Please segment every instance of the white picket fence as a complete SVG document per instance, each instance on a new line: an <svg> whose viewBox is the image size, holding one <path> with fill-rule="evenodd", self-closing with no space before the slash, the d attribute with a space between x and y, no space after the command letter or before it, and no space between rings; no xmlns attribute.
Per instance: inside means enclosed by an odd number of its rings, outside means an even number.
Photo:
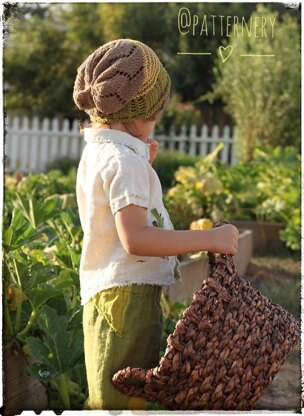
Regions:
<svg viewBox="0 0 304 416"><path fill-rule="evenodd" d="M43 172L48 164L55 160L66 157L79 160L83 149L85 145L82 135L79 130L79 124L78 120L74 120L71 125L70 120L65 120L61 123L57 118L50 120L46 118L41 121L36 117L32 119L25 117L21 118L17 117L9 118L5 120L6 131L5 138L5 168L7 172L12 172L17 170L24 173L35 172ZM210 133L207 126L203 125L201 129L197 129L195 125L191 127L190 132L183 125L179 134L175 133L174 128L172 128L169 135L161 135L155 136L159 143L160 151L167 149L188 153L190 155L199 155L204 156L214 150L217 144L221 142L225 144L220 154L220 160L234 165L236 160L235 147L233 144L233 132L228 126L224 126L222 135L219 134L219 126L214 126Z"/></svg>

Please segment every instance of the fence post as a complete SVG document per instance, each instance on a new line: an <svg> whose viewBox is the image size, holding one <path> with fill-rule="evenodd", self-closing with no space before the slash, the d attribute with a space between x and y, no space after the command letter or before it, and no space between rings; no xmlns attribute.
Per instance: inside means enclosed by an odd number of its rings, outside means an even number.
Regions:
<svg viewBox="0 0 304 416"><path fill-rule="evenodd" d="M17 117L13 117L12 122L12 133L8 140L10 143L9 150L11 150L11 155L10 153L9 158L8 162L10 170L15 170L19 168L19 145L18 141L20 128L20 119Z"/></svg>
<svg viewBox="0 0 304 416"><path fill-rule="evenodd" d="M32 172L39 170L40 158L40 145L41 147L40 138L41 132L39 128L39 121L37 117L34 117L33 122L32 120L31 137L31 146L29 156L29 171ZM48 130L48 126L45 126L46 131Z"/></svg>
<svg viewBox="0 0 304 416"><path fill-rule="evenodd" d="M210 152L213 152L215 149L217 145L220 141L219 134L219 129L218 125L214 125L212 130L211 137L211 141Z"/></svg>
<svg viewBox="0 0 304 416"><path fill-rule="evenodd" d="M186 129L187 129L185 125L183 125L182 124L181 129L179 136L176 137L177 143L178 143L177 148L179 152L184 152L185 150L185 146L187 138L187 133Z"/></svg>
<svg viewBox="0 0 304 416"><path fill-rule="evenodd" d="M19 168L18 168L21 172L25 172L28 171L29 165L28 166L29 157L30 145L31 145L29 137L30 128L29 127L29 121L28 117L23 117L20 130L22 135L22 139L20 140L18 148L19 164Z"/></svg>
<svg viewBox="0 0 304 416"><path fill-rule="evenodd" d="M78 121L74 119L71 129L68 119L64 120L61 127L57 118L50 120L46 118L41 121L41 126L38 118L34 117L31 122L28 118L22 118L15 117L11 120L8 116L7 131L7 140L5 143L5 149L7 154L6 166L10 172L20 168L25 172L45 170L47 164L58 158L69 156L76 159L80 158L85 143L79 130ZM229 127L225 126L223 130L223 137L219 137L219 127L215 125L210 138L207 125L203 125L199 133L196 125L191 125L189 134L187 134L187 127L183 125L179 134L177 136L174 125L171 125L169 135L161 135L157 137L160 146L160 150L167 148L172 151L188 152L191 156L199 155L204 156L215 148L219 140L224 142L224 147L221 153L221 160L235 165L237 156L233 139L230 135ZM236 129L230 134L234 137Z"/></svg>
<svg viewBox="0 0 304 416"><path fill-rule="evenodd" d="M52 127L48 129L49 142L50 148L49 156L47 164L51 163L58 157L60 144L61 140L59 127L59 123L55 124L49 120L48 119L48 124L52 124ZM54 135L53 133L54 130Z"/></svg>
<svg viewBox="0 0 304 416"><path fill-rule="evenodd" d="M48 120L44 119L42 123L42 128L40 129L39 150L39 170L44 172L47 165L50 161L50 141L48 125Z"/></svg>
<svg viewBox="0 0 304 416"><path fill-rule="evenodd" d="M66 119L64 119L63 122L62 132L61 143L61 158L70 156L69 155L70 141L70 137L68 136L69 132L69 121Z"/></svg>
<svg viewBox="0 0 304 416"><path fill-rule="evenodd" d="M190 156L194 156L196 155L196 151L197 135L197 127L196 125L192 125L190 129L190 133L189 154Z"/></svg>
<svg viewBox="0 0 304 416"><path fill-rule="evenodd" d="M226 163L228 163L229 155L230 137L230 130L228 126L224 126L223 132L223 136L221 140L224 144L224 146L222 150L221 160Z"/></svg>
<svg viewBox="0 0 304 416"><path fill-rule="evenodd" d="M72 133L70 150L70 154L71 158L76 160L80 155L81 153L81 143L82 137L80 134L78 125L78 121L79 120L75 119L73 121L71 133Z"/></svg>
<svg viewBox="0 0 304 416"><path fill-rule="evenodd" d="M207 153L207 149L208 133L208 129L207 125L203 125L201 129L201 134L200 138L199 153L201 156L205 156Z"/></svg>

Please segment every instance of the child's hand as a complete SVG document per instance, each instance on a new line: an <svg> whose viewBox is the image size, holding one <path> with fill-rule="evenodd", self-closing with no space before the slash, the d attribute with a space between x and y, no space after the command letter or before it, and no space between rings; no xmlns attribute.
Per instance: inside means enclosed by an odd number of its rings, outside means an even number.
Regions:
<svg viewBox="0 0 304 416"><path fill-rule="evenodd" d="M149 138L147 142L149 145L150 143L150 156L149 163L152 165L156 157L158 150L158 142L156 140Z"/></svg>
<svg viewBox="0 0 304 416"><path fill-rule="evenodd" d="M211 229L211 234L210 243L208 251L216 253L236 255L238 250L238 240L239 232L237 228L231 224L226 224L216 228Z"/></svg>

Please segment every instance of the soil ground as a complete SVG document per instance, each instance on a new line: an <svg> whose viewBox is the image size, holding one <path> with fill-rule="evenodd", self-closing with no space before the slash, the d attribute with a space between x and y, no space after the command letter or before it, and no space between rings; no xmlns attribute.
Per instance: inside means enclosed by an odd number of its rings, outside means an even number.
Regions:
<svg viewBox="0 0 304 416"><path fill-rule="evenodd" d="M253 257L248 267L244 277L255 287L275 302L280 304L293 313L296 318L300 320L300 284L301 268L299 259L290 257L270 257ZM256 410L284 411L301 412L301 407L303 407L303 402L301 405L301 374L300 345L298 345L289 355L285 363L281 368L256 405Z"/></svg>

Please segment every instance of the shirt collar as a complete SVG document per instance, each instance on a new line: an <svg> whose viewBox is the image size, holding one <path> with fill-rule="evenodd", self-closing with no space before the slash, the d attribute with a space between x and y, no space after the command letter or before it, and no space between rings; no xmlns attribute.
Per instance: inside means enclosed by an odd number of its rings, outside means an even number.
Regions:
<svg viewBox="0 0 304 416"><path fill-rule="evenodd" d="M84 128L84 139L86 142L101 143L117 143L122 144L130 148L147 160L149 160L150 154L149 149L150 145L145 143L139 139L127 133L118 130L110 129L104 129Z"/></svg>

